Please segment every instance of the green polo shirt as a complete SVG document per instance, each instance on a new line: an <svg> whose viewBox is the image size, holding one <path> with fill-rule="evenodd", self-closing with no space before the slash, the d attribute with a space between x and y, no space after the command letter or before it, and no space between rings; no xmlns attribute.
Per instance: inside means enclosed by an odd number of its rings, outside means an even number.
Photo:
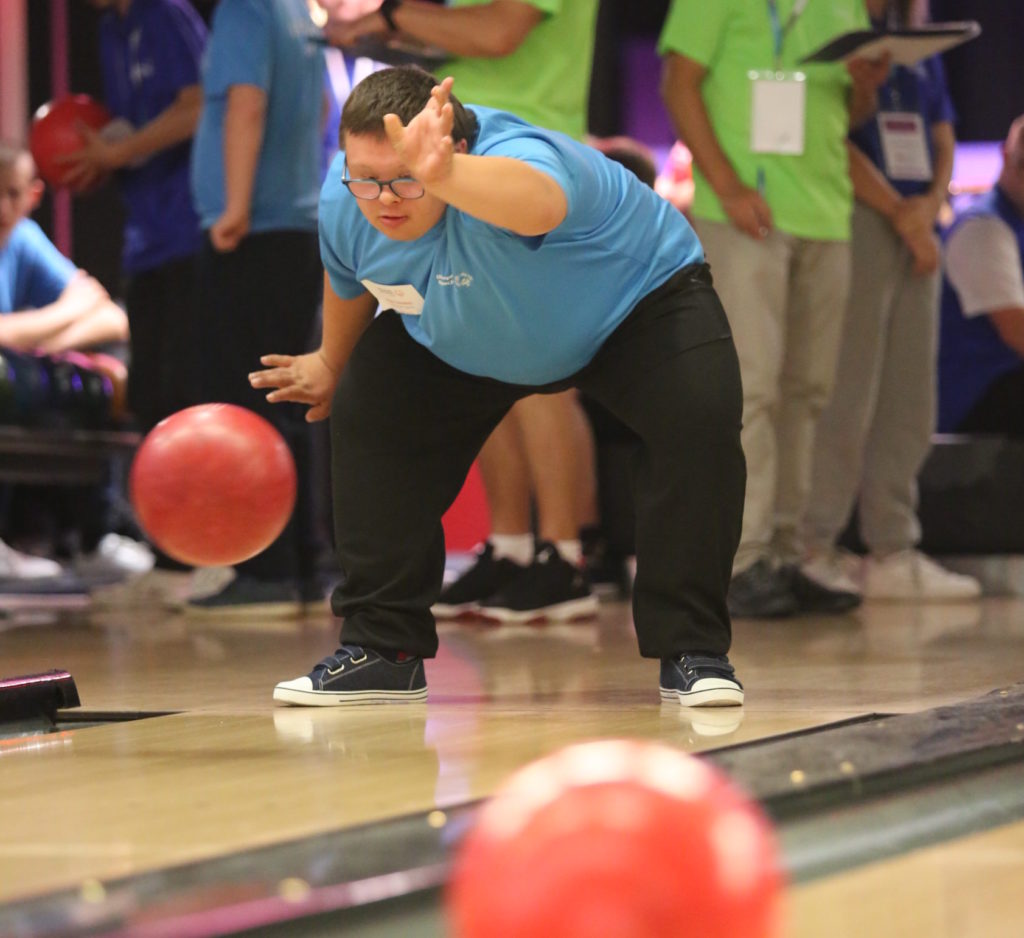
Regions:
<svg viewBox="0 0 1024 938"><path fill-rule="evenodd" d="M678 53L708 68L701 92L718 142L745 186L757 187L760 170L764 194L779 230L801 237L825 240L849 240L852 193L846 150L850 78L843 64L798 66L798 60L841 33L870 26L863 0L808 0L805 9L785 36L781 57L781 69L803 71L806 76L805 142L803 155L754 154L750 149L752 90L749 72L774 68L774 37L769 0L673 0L659 40L659 54ZM694 217L725 221L727 217L703 175L695 168ZM778 0L779 21L785 24L796 0Z"/></svg>
<svg viewBox="0 0 1024 938"><path fill-rule="evenodd" d="M455 78L453 92L464 103L482 105L511 112L536 125L565 133L580 141L586 133L589 90L593 56L598 0L522 0L547 15L533 28L519 48L509 55L498 58L461 57L447 61L436 69L439 76L450 75ZM490 0L449 0L448 6L466 6Z"/></svg>

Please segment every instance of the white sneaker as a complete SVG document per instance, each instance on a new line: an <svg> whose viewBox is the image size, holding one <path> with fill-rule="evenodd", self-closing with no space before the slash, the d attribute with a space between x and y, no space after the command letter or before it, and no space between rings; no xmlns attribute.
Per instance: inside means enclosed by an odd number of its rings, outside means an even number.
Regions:
<svg viewBox="0 0 1024 938"><path fill-rule="evenodd" d="M152 608L156 607L181 608L189 597L191 573L158 569L153 569L122 582L90 590L92 605L97 608L124 609Z"/></svg>
<svg viewBox="0 0 1024 938"><path fill-rule="evenodd" d="M100 541L93 553L79 555L71 562L75 572L84 577L119 575L137 576L149 572L154 566L155 558L151 549L145 544L115 533L108 533Z"/></svg>
<svg viewBox="0 0 1024 938"><path fill-rule="evenodd" d="M53 560L24 553L16 550L0 539L0 576L15 579L41 579L60 575L63 571L61 565Z"/></svg>
<svg viewBox="0 0 1024 938"><path fill-rule="evenodd" d="M199 568L193 571L175 571L156 568L122 582L93 589L89 594L94 607L115 609L164 607L172 609L182 609L188 600L202 598L220 591L234 576L234 570L229 567Z"/></svg>
<svg viewBox="0 0 1024 938"><path fill-rule="evenodd" d="M879 559L870 556L865 562L864 585L864 595L870 599L901 601L911 600L924 601L953 601L975 599L981 595L980 583L975 578L949 571L919 551L910 549L898 552Z"/></svg>
<svg viewBox="0 0 1024 938"><path fill-rule="evenodd" d="M862 564L861 558L851 552L834 547L811 552L799 567L804 575L818 584L830 590L861 595L864 589L861 582Z"/></svg>

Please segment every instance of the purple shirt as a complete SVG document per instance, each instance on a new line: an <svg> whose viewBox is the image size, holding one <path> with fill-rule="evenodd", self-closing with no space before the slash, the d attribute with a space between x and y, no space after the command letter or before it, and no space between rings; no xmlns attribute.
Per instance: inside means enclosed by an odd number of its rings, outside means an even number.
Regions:
<svg viewBox="0 0 1024 938"><path fill-rule="evenodd" d="M123 118L137 129L150 122L175 101L182 88L199 83L200 62L207 35L205 24L187 0L135 0L124 17L111 10L100 21L100 56L107 107L116 118ZM123 258L124 271L131 273L147 270L197 252L201 239L198 219L191 202L189 180L191 140L154 154L139 167L119 170L118 181L126 207Z"/></svg>

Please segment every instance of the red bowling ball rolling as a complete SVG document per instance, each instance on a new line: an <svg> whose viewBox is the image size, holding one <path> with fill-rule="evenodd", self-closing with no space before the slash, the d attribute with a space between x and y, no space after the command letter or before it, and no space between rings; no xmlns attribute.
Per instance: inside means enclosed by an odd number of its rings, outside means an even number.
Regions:
<svg viewBox="0 0 1024 938"><path fill-rule="evenodd" d="M130 477L130 496L140 524L160 549L180 562L195 566L233 565L258 554L278 537L291 516L296 496L296 472L293 458L282 436L268 421L248 409L226 404L211 404L187 408L161 421L146 437L133 462Z"/></svg>
<svg viewBox="0 0 1024 938"><path fill-rule="evenodd" d="M613 740L573 745L517 771L485 806L458 854L446 899L456 938L767 938L778 935L781 880L773 832L763 812L713 766L665 746L640 741Z"/></svg>

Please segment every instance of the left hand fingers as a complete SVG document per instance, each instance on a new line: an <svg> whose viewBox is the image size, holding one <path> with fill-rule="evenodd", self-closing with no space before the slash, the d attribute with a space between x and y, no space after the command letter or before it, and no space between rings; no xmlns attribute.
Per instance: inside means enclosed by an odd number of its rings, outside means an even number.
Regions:
<svg viewBox="0 0 1024 938"><path fill-rule="evenodd" d="M293 384L295 379L290 368L269 368L248 374L248 378L251 386L255 388L268 387L282 388Z"/></svg>

